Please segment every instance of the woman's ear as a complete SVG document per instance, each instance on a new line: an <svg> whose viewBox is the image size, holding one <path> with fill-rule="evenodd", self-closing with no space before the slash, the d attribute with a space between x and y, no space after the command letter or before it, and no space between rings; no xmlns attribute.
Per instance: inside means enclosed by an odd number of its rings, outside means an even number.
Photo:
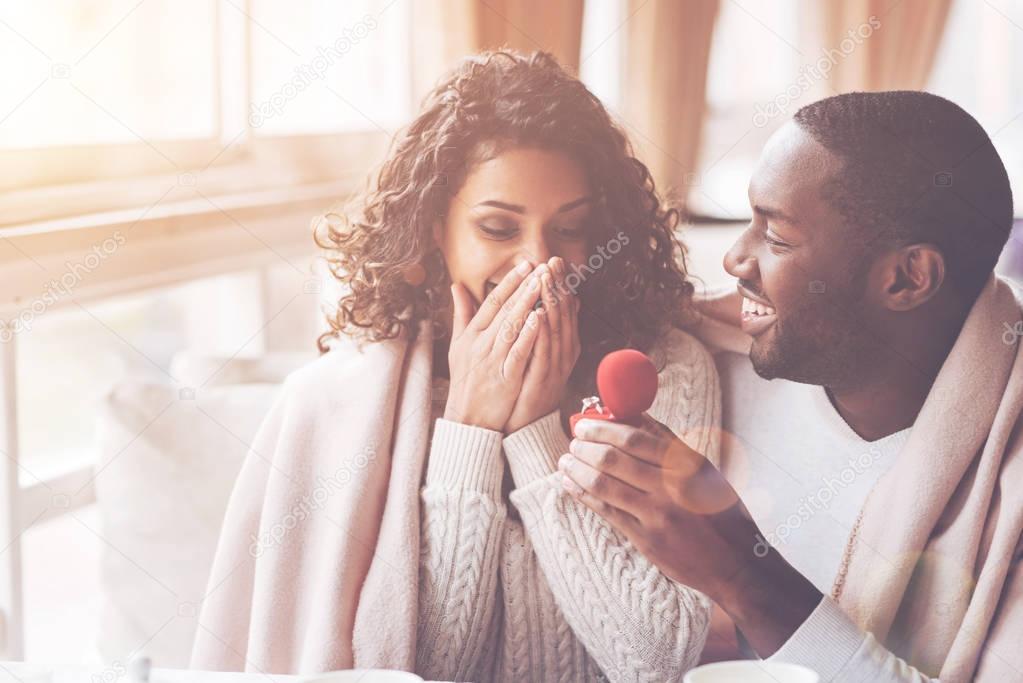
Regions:
<svg viewBox="0 0 1023 683"><path fill-rule="evenodd" d="M945 278L945 269L944 256L934 244L923 243L908 245L892 252L886 257L884 298L887 308L894 311L905 311L913 309L928 301L938 292Z"/></svg>
<svg viewBox="0 0 1023 683"><path fill-rule="evenodd" d="M435 247L440 249L442 243L444 224L444 218L439 216L433 221L432 232Z"/></svg>

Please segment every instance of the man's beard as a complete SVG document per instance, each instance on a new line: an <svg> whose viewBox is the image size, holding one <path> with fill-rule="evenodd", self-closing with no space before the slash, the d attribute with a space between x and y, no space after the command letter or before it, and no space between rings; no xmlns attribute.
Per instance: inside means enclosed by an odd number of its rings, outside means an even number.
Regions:
<svg viewBox="0 0 1023 683"><path fill-rule="evenodd" d="M854 381L876 347L876 342L869 332L868 324L858 298L850 298L837 303L832 296L816 301L803 301L796 309L778 313L778 319L772 327L754 341L750 353L751 362L757 374L766 379L780 378L802 383L833 387L846 385Z"/></svg>

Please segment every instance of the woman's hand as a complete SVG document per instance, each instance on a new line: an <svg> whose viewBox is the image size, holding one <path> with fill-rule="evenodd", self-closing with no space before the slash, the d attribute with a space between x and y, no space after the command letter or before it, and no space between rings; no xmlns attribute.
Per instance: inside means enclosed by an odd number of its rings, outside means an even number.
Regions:
<svg viewBox="0 0 1023 683"><path fill-rule="evenodd" d="M547 272L541 273L541 296L544 308L538 311L538 334L528 366L520 394L504 428L506 434L511 433L552 412L560 406L567 383L580 353L580 345L578 331L578 299L565 284L566 267L562 258L554 257L549 261Z"/></svg>
<svg viewBox="0 0 1023 683"><path fill-rule="evenodd" d="M728 613L760 656L766 657L778 649L818 605L822 594L767 544L735 490L708 460L689 447L662 424L645 415L640 427L594 420L580 420L575 429L577 436L559 464L566 490L624 534L636 548L669 577L705 593Z"/></svg>
<svg viewBox="0 0 1023 683"><path fill-rule="evenodd" d="M532 309L540 294L539 267L533 271L530 263L524 262L508 273L474 313L474 300L461 284L452 284L454 311L452 338L448 356L451 380L444 418L465 424L501 431L506 423L521 389L527 365L539 332L537 314Z"/></svg>

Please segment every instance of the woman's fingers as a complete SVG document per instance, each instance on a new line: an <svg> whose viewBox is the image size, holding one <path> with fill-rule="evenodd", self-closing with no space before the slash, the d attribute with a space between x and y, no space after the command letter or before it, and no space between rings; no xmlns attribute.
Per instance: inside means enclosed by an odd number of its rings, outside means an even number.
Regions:
<svg viewBox="0 0 1023 683"><path fill-rule="evenodd" d="M460 283L452 283L451 288L454 312L453 316L452 339L458 338L464 331L475 313L475 303L471 296L464 286Z"/></svg>
<svg viewBox="0 0 1023 683"><path fill-rule="evenodd" d="M488 329L487 334L491 339L491 351L501 357L506 354L519 337L520 333L527 318L540 295L540 276L546 268L546 264L541 264L520 286L513 296L503 305L498 317Z"/></svg>
<svg viewBox="0 0 1023 683"><path fill-rule="evenodd" d="M560 283L559 290L561 306L559 312L562 334L560 363L566 372L570 372L574 367L579 351L577 314L578 304L578 295L569 289L566 282L567 269L563 260L560 263Z"/></svg>
<svg viewBox="0 0 1023 683"><path fill-rule="evenodd" d="M532 263L522 262L506 274L492 292L486 296L478 311L472 320L472 326L478 333L486 330L495 320L508 300L517 292L520 286L533 269Z"/></svg>
<svg viewBox="0 0 1023 683"><path fill-rule="evenodd" d="M556 262L560 259L551 259L549 272L545 273L542 280L542 297L545 313L544 317L549 331L549 348L547 352L550 356L550 364L555 371L560 370L562 355L561 345L562 341L561 309L565 302L560 300L555 277L557 270Z"/></svg>
<svg viewBox="0 0 1023 683"><path fill-rule="evenodd" d="M562 457L574 457L598 471L616 478L633 487L648 492L661 490L665 485L665 470L638 459L612 446L606 444L589 442L573 439L570 443L570 453Z"/></svg>
<svg viewBox="0 0 1023 683"><path fill-rule="evenodd" d="M511 347L508 351L502 366L502 375L505 379L522 377L528 363L539 332L538 314L534 311L529 313L523 326Z"/></svg>
<svg viewBox="0 0 1023 683"><path fill-rule="evenodd" d="M526 381L531 382L543 383L551 371L551 354L552 342L550 326L550 313L542 308L536 312L538 332L526 370Z"/></svg>

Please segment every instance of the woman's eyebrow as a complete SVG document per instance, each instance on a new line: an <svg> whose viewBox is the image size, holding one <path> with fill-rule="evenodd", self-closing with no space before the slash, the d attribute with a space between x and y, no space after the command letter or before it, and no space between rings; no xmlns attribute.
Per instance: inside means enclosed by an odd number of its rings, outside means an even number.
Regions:
<svg viewBox="0 0 1023 683"><path fill-rule="evenodd" d="M560 213L566 212L575 208L581 205L591 202L593 198L590 196L585 196L578 199L572 201L563 205L559 208L557 212Z"/></svg>
<svg viewBox="0 0 1023 683"><path fill-rule="evenodd" d="M489 200L478 203L476 206L488 206L505 210L520 214L524 214L526 210L524 206L504 202L496 200Z"/></svg>
<svg viewBox="0 0 1023 683"><path fill-rule="evenodd" d="M476 206L487 206L505 210L520 214L526 213L526 207L497 200L487 200L477 204ZM558 208L557 213L561 213L569 211L581 205L591 202L592 196L585 196L564 204Z"/></svg>

